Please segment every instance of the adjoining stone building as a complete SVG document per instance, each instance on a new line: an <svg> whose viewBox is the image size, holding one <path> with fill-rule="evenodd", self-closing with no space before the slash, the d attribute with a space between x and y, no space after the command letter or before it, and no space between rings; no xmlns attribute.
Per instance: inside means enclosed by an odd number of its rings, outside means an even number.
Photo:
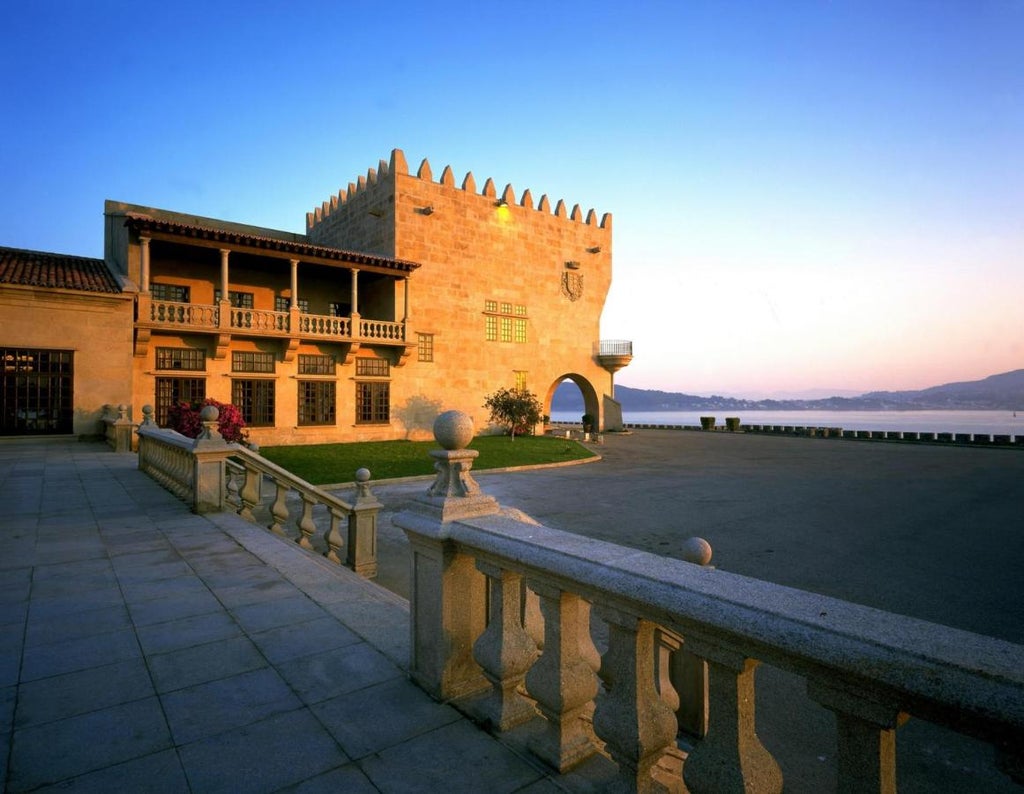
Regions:
<svg viewBox="0 0 1024 794"><path fill-rule="evenodd" d="M412 176L401 150L307 216L305 235L107 201L104 260L0 248L0 348L5 353L2 435L96 432L104 405L128 404L137 422L144 404L153 404L160 422L175 401L209 397L239 405L248 420L250 439L265 444L424 437L438 412L455 407L473 414L478 428L486 427L485 396L503 386L520 386L537 393L547 409L556 386L567 378L576 383L599 428L621 427L621 412L613 397L613 372L630 361L629 343L600 346L600 317L611 281L611 217L534 199L528 189L517 199L510 185L499 196L490 178L478 192L471 172L457 187L449 166L435 182L426 159ZM60 423L29 422L28 413L54 415L47 392L28 397L26 368L46 360L72 368L59 402Z"/></svg>

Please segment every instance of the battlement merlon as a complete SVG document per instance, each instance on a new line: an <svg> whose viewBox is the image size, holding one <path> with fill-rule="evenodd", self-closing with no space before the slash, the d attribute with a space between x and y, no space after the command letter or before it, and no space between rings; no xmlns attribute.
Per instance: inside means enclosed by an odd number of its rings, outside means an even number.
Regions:
<svg viewBox="0 0 1024 794"><path fill-rule="evenodd" d="M309 234L320 224L326 221L342 207L352 201L365 196L376 186L394 182L396 176L409 176L409 169L402 149L392 149L390 163L380 159L377 170L369 169L365 177L359 176L356 183L352 183L306 215L306 229ZM599 223L596 211L591 208L585 215L578 203L568 212L565 202L559 198L553 213L547 195L543 195L535 207L530 189L525 190L517 202L511 184L507 184L501 196L501 201L508 206L516 206L566 219L572 222L611 231L612 213L602 215ZM497 191L492 179L488 177L479 195L480 201L497 201ZM434 184L431 166L425 157L414 178ZM443 170L438 184L457 190L451 166L447 165ZM471 171L467 172L460 189L467 193L476 193L476 181Z"/></svg>

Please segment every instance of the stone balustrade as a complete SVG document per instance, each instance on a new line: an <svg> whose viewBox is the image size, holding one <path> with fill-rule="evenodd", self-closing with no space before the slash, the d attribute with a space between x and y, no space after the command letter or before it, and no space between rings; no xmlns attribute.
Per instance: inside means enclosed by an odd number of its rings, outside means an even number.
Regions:
<svg viewBox="0 0 1024 794"><path fill-rule="evenodd" d="M321 538L326 549L324 556L336 563L345 565L364 577L373 578L377 573L377 519L381 506L369 489L370 472L363 467L355 472L355 495L352 502L347 502L307 482L245 447L239 447L228 462L228 501L244 519L256 522L264 511L269 517L268 528L276 534L289 537L288 526L297 530L296 543L310 551L317 551L317 540ZM298 502L296 510L289 503L289 497Z"/></svg>
<svg viewBox="0 0 1024 794"><path fill-rule="evenodd" d="M122 404L115 406L105 404L101 419L101 432L107 443L115 452L122 453L130 452L132 448L132 435L133 427L129 414L129 409L127 405Z"/></svg>
<svg viewBox="0 0 1024 794"><path fill-rule="evenodd" d="M201 413L204 429L198 438L192 439L171 430L157 427L153 421L153 407L143 406L144 422L138 429L139 468L167 489L191 505L194 512L203 513L232 510L253 523L266 514L269 529L276 534L287 537L286 527L294 526L297 531L296 543L310 551L317 550L315 542L322 538L327 558L371 579L377 575L377 518L382 506L369 490L370 471L360 468L355 474L355 495L352 502L347 502L298 477L242 445L225 442L217 430L218 410L212 406L205 406ZM271 485L271 496L265 499L263 483ZM299 508L292 514L296 501Z"/></svg>
<svg viewBox="0 0 1024 794"><path fill-rule="evenodd" d="M270 336L295 336L350 340L354 339L396 343L406 340L406 324L402 322L360 318L354 323L353 318L303 313L298 315L298 322L293 325L290 312L284 312L231 307L227 329ZM149 307L144 321L140 313L140 325L157 328L189 328L201 331L220 331L220 310L219 306L150 300L143 302ZM140 304L140 312L145 308Z"/></svg>
<svg viewBox="0 0 1024 794"><path fill-rule="evenodd" d="M471 422L466 415L448 411L436 421L435 483L394 521L407 533L411 548L411 678L436 698L451 702L501 734L530 724L530 750L562 773L599 753L618 765L614 791L707 793L780 792L784 783L777 763L757 737L754 709L756 668L761 661L804 678L810 697L834 713L837 727L838 792L895 792L896 729L909 717L924 719L993 744L1004 772L1024 784L1024 648L1010 643L548 528L484 495L472 477ZM677 740L680 714L696 716L695 744L688 755ZM591 611L607 632L600 657L591 630ZM689 675L672 677L673 658L689 653Z"/></svg>
<svg viewBox="0 0 1024 794"><path fill-rule="evenodd" d="M360 335L362 339L388 341L405 341L405 324L401 322L393 322L368 319L360 319Z"/></svg>

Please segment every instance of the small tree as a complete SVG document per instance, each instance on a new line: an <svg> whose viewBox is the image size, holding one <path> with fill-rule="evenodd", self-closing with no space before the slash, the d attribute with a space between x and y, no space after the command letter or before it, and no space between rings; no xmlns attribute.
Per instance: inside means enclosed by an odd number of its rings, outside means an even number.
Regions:
<svg viewBox="0 0 1024 794"><path fill-rule="evenodd" d="M484 407L490 410L490 421L508 429L513 439L517 433L522 434L531 430L542 418L542 405L534 394L524 389L503 388L486 397Z"/></svg>

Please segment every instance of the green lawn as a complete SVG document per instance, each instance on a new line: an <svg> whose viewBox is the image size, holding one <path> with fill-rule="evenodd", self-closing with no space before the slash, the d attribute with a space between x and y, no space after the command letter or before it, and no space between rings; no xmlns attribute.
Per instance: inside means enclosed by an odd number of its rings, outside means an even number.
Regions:
<svg viewBox="0 0 1024 794"><path fill-rule="evenodd" d="M386 441L337 444L270 446L260 448L260 454L298 476L314 484L352 482L357 469L363 467L370 469L372 481L408 476L433 474L434 459L429 456L429 450L440 448L436 441ZM481 454L474 462L474 469L479 470L587 459L596 455L576 441L548 436L517 436L514 440L507 436L478 436L469 446Z"/></svg>

